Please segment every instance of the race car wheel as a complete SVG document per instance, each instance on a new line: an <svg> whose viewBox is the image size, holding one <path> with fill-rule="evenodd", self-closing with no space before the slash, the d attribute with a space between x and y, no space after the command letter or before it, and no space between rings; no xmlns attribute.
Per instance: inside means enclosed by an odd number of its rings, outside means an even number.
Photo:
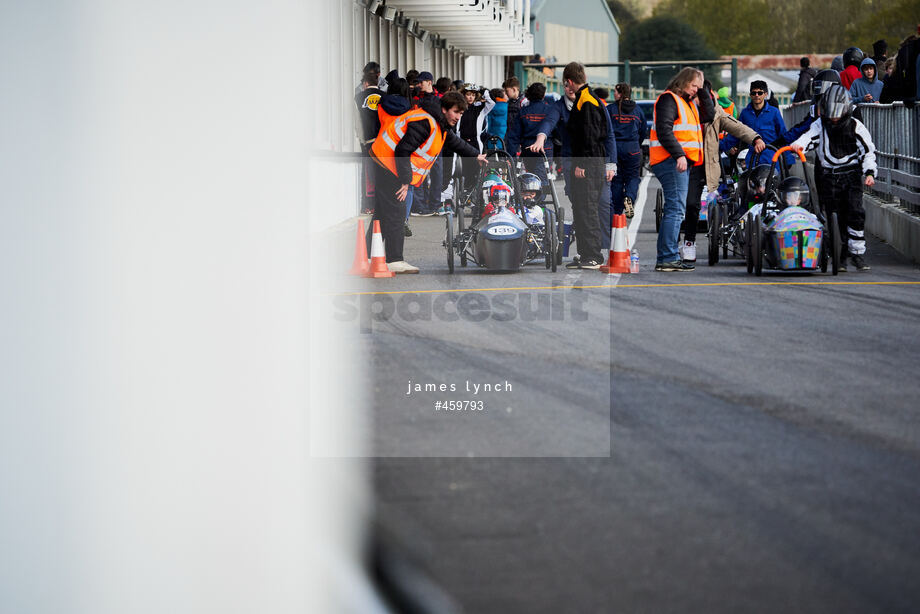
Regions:
<svg viewBox="0 0 920 614"><path fill-rule="evenodd" d="M831 235L827 226L825 226L822 241L822 246L819 257L819 266L822 273L826 273L828 269L828 258L830 247L829 247L832 240Z"/></svg>
<svg viewBox="0 0 920 614"><path fill-rule="evenodd" d="M761 277L763 269L763 231L759 215L754 217L752 225L752 236L751 251L753 258L753 262L754 274Z"/></svg>
<svg viewBox="0 0 920 614"><path fill-rule="evenodd" d="M729 245L728 244L728 239L723 230L726 217L727 219L727 208L723 203L719 209L719 220L720 224L719 231L720 241L722 245L722 259L724 260L728 258Z"/></svg>
<svg viewBox="0 0 920 614"><path fill-rule="evenodd" d="M449 213L445 216L446 224L446 235L447 257L447 261L449 273L454 273L454 248L453 215Z"/></svg>
<svg viewBox="0 0 920 614"><path fill-rule="evenodd" d="M558 251L557 247L558 243L558 237L556 231L557 226L554 213L551 209L546 208L544 213L545 219L544 247L546 268L555 272L557 269L556 255Z"/></svg>
<svg viewBox="0 0 920 614"><path fill-rule="evenodd" d="M838 275L841 262L841 255L842 247L837 214L836 212L832 212L828 222L830 225L830 233L832 238L831 243L831 250L832 275Z"/></svg>
<svg viewBox="0 0 920 614"><path fill-rule="evenodd" d="M709 203L707 219L708 225L708 238L709 242L708 257L708 263L711 267L719 261L719 242L721 234L721 220L719 206L715 203Z"/></svg>
<svg viewBox="0 0 920 614"><path fill-rule="evenodd" d="M664 202L663 192L662 188L658 188L656 195L655 214L655 219L656 233L660 231L660 227L663 214L663 200Z"/></svg>
<svg viewBox="0 0 920 614"><path fill-rule="evenodd" d="M557 239L556 256L556 265L562 264L563 260L563 243L565 234L564 226L565 216L565 212L564 208L560 207L558 209L558 218L556 221L556 235Z"/></svg>
<svg viewBox="0 0 920 614"><path fill-rule="evenodd" d="M753 225L750 219L746 219L744 227L744 253L748 275L749 274L753 273L753 258L751 249L752 239L752 230Z"/></svg>
<svg viewBox="0 0 920 614"><path fill-rule="evenodd" d="M457 207L457 213L458 229L457 233L458 239L462 237L465 229L465 215L462 207ZM458 245L459 257L461 267L467 267L467 257L465 249Z"/></svg>

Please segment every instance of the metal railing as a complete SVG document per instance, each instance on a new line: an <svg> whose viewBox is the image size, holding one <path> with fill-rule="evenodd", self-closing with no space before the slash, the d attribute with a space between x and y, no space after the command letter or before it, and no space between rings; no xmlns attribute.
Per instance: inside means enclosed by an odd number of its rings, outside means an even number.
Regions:
<svg viewBox="0 0 920 614"><path fill-rule="evenodd" d="M912 213L920 215L920 107L908 108L901 102L890 104L860 104L862 119L872 137L876 150L878 170L874 192L891 201L897 202ZM783 116L787 127L792 127L806 117L810 108L810 103L800 103L783 108Z"/></svg>

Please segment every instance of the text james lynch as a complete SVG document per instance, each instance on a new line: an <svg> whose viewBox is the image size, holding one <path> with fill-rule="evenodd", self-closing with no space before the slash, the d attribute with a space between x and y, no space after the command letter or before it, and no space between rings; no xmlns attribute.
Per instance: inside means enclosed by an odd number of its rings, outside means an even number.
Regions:
<svg viewBox="0 0 920 614"><path fill-rule="evenodd" d="M477 383L466 380L463 385L462 389L475 395L485 392L512 392L512 385L506 380L502 383ZM424 384L414 383L409 379L407 387L407 395L420 392L456 392L458 389L458 384L454 383L443 383L439 384L429 383Z"/></svg>

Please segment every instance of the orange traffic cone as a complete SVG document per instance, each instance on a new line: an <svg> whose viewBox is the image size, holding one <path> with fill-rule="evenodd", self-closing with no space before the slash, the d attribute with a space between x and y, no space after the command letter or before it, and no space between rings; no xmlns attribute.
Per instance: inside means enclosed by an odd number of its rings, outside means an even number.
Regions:
<svg viewBox="0 0 920 614"><path fill-rule="evenodd" d="M353 265L347 274L354 275L363 276L367 274L370 268L368 260L364 223L362 219L358 219L357 240Z"/></svg>
<svg viewBox="0 0 920 614"><path fill-rule="evenodd" d="M630 273L630 260L626 219L625 214L614 214L612 222L612 231L611 246L608 257L608 263L604 266L600 267L600 271L609 274Z"/></svg>
<svg viewBox="0 0 920 614"><path fill-rule="evenodd" d="M371 278L385 278L394 277L395 273L389 270L387 266L383 242L379 220L374 220L371 250L371 258L370 267L365 276Z"/></svg>

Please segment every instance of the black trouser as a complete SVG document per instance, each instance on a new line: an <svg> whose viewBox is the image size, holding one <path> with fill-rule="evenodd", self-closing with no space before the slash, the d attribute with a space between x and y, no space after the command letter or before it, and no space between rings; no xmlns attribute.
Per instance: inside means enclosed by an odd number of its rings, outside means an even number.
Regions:
<svg viewBox="0 0 920 614"><path fill-rule="evenodd" d="M706 182L705 165L698 165L690 168L685 217L682 224L682 229L685 241L695 242L701 207L701 195Z"/></svg>
<svg viewBox="0 0 920 614"><path fill-rule="evenodd" d="M362 177L363 181L362 198L362 211L373 211L375 202L374 183L374 167L377 165L369 155L369 146L362 145L363 152L362 167Z"/></svg>
<svg viewBox="0 0 920 614"><path fill-rule="evenodd" d="M574 230L576 234L576 246L581 261L594 260L602 262L605 260L600 251L601 244L598 211L598 205L602 190L608 189L605 179L605 164L603 158L582 158L573 160L573 173L571 195ZM579 178L574 176L574 167L585 169L585 178Z"/></svg>
<svg viewBox="0 0 920 614"><path fill-rule="evenodd" d="M841 250L843 255L862 255L866 252L865 233L865 212L863 206L862 172L858 167L843 173L834 173L832 169L823 169L817 180L820 199L828 218L833 211L837 213L842 243Z"/></svg>
<svg viewBox="0 0 920 614"><path fill-rule="evenodd" d="M476 157L461 157L463 181L464 185L464 190L467 190L476 183L480 166ZM470 140L464 139L465 142L480 151L481 151L479 144L476 140ZM455 201L459 201L459 195L455 194Z"/></svg>
<svg viewBox="0 0 920 614"><path fill-rule="evenodd" d="M402 185L394 174L387 169L375 163L375 172L376 204L372 220L379 220L384 244L387 262L404 261L403 250L405 235L404 227L406 215L406 204L397 200L396 193Z"/></svg>

